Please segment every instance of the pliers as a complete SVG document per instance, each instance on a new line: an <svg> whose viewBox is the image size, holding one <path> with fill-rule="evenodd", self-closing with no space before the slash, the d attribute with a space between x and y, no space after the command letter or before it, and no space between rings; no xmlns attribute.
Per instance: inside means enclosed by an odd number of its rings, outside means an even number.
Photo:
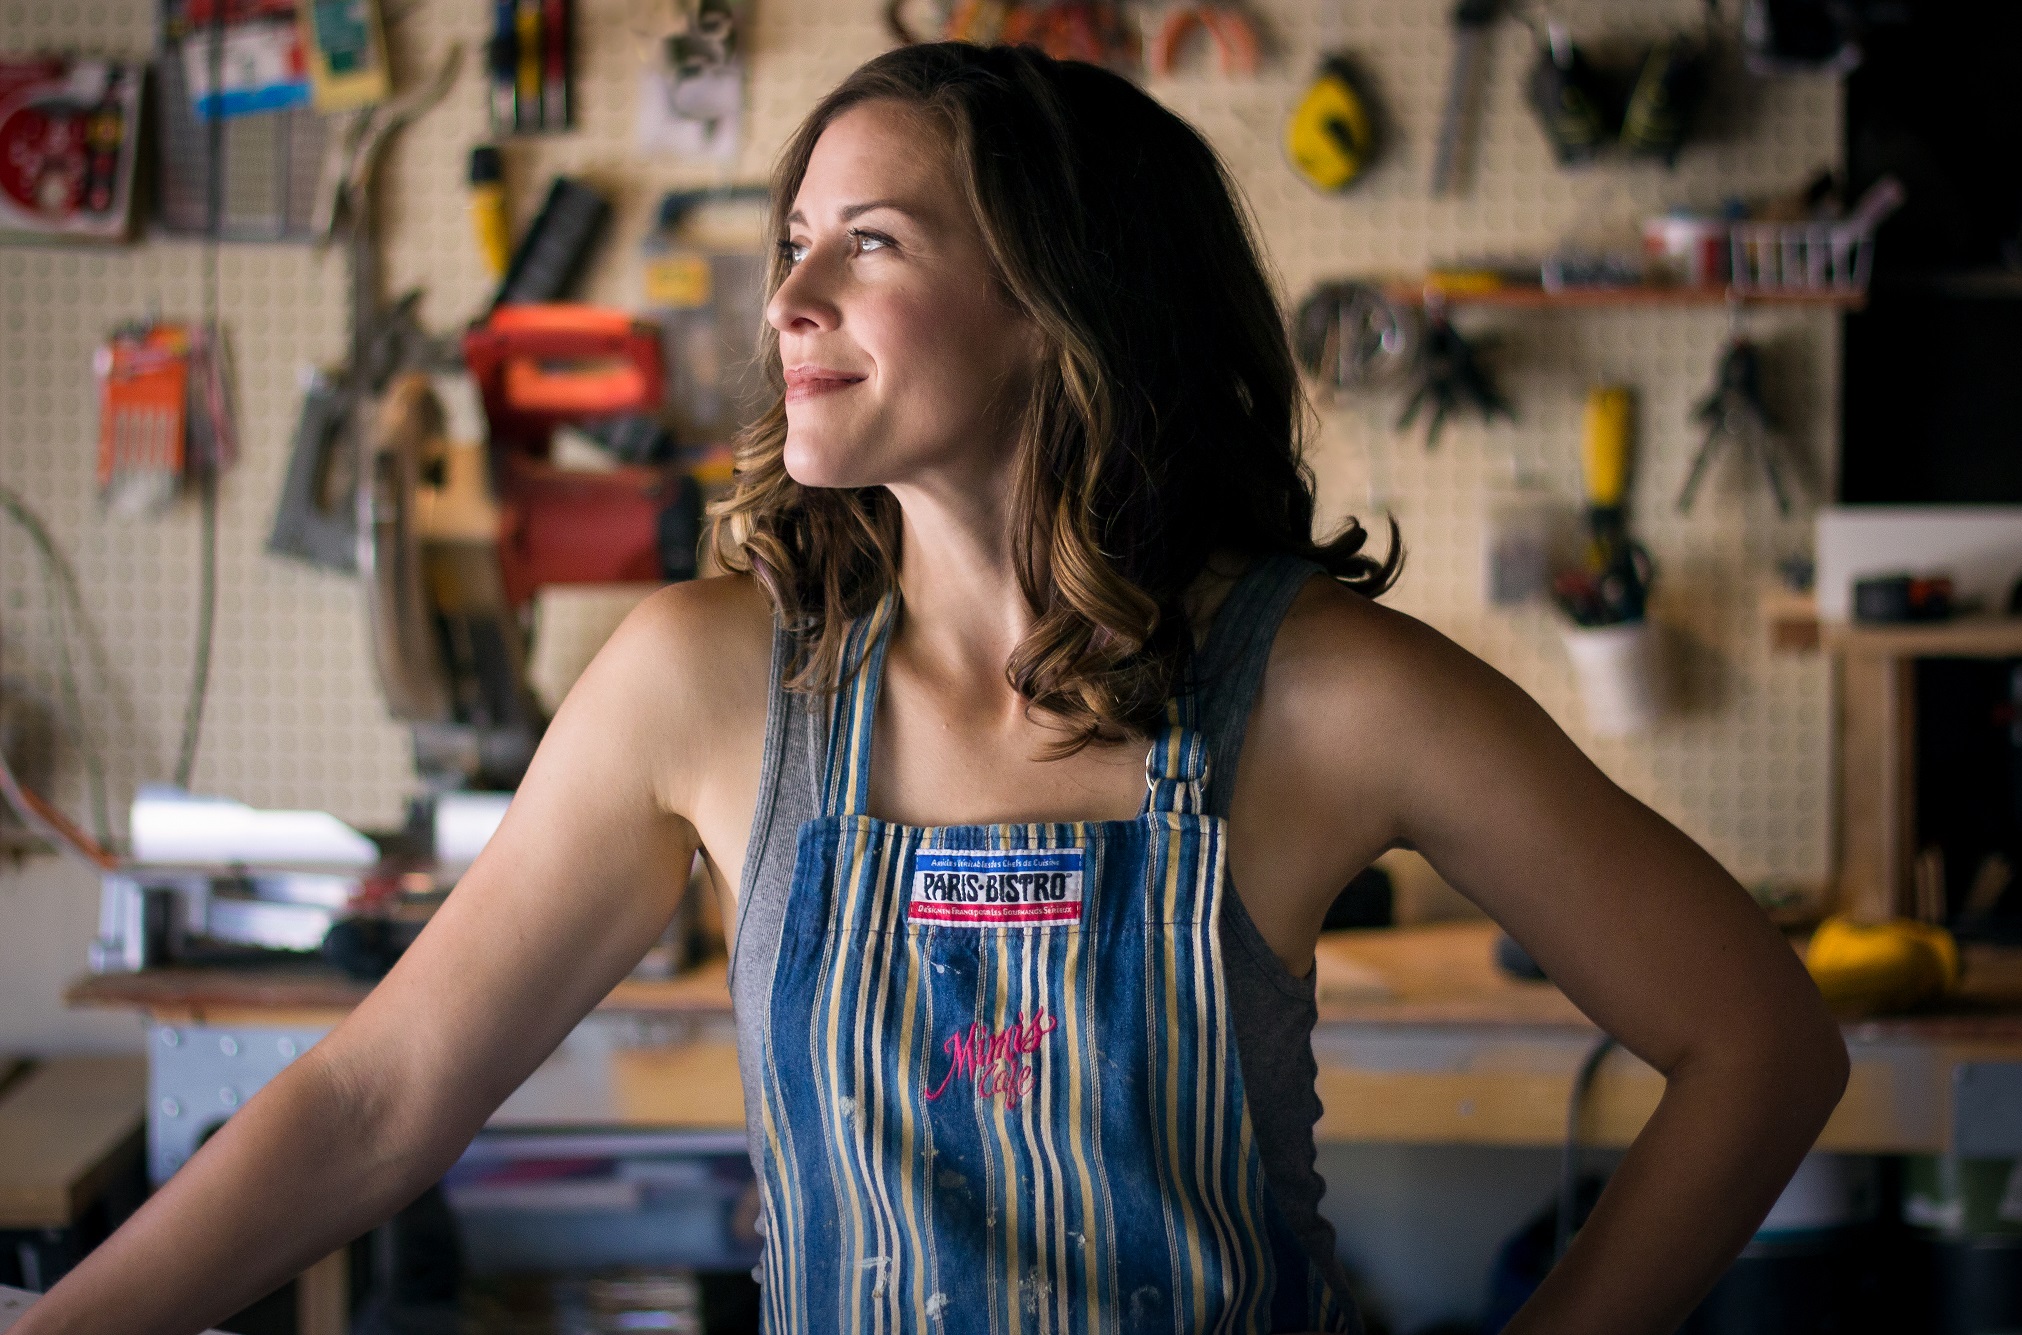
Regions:
<svg viewBox="0 0 2022 1335"><path fill-rule="evenodd" d="M1488 423L1499 415L1514 423L1514 409L1495 385L1473 348L1455 329L1443 313L1430 312L1413 388L1395 427L1400 433L1410 426L1426 402L1434 405L1426 436L1427 449L1435 447L1448 417L1462 409L1473 409Z"/></svg>
<svg viewBox="0 0 2022 1335"><path fill-rule="evenodd" d="M460 70L462 43L452 43L432 79L388 101L361 109L351 115L326 152L312 207L310 229L317 245L327 244L333 237L341 215L357 226L364 214L372 175L382 149L394 134L444 99Z"/></svg>
<svg viewBox="0 0 2022 1335"><path fill-rule="evenodd" d="M1695 407L1692 419L1708 428L1679 496L1677 510L1688 514L1696 493L1722 438L1733 438L1740 448L1754 456L1768 480L1780 515L1791 514L1791 499L1776 456L1773 433L1761 392L1761 361L1758 347L1747 340L1738 338L1731 342L1719 362L1713 391Z"/></svg>

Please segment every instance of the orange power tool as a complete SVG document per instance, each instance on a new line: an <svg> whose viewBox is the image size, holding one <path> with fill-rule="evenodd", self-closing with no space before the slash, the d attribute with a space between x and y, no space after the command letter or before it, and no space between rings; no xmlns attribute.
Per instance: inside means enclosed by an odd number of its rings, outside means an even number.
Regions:
<svg viewBox="0 0 2022 1335"><path fill-rule="evenodd" d="M489 425L492 479L501 514L499 558L507 601L518 608L544 585L662 580L684 565L692 570L698 501L694 485L673 465L625 464L597 472L558 469L550 460L552 436L558 426L659 410L664 392L664 366L657 327L637 322L624 311L576 305L503 305L464 335L465 362L480 390Z"/></svg>

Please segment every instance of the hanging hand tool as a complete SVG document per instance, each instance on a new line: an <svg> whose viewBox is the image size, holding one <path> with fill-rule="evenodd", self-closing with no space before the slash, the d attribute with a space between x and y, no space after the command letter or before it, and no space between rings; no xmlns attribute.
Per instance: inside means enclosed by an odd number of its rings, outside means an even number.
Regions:
<svg viewBox="0 0 2022 1335"><path fill-rule="evenodd" d="M517 64L515 71L516 130L522 131L542 129L543 19L540 0L517 0L514 23Z"/></svg>
<svg viewBox="0 0 2022 1335"><path fill-rule="evenodd" d="M1441 310L1428 313L1422 351L1412 390L1394 429L1402 432L1411 426L1423 406L1430 402L1433 410L1427 426L1426 448L1435 447L1448 417L1465 408L1478 412L1486 424L1498 415L1514 422L1514 410L1494 383L1473 346L1457 332Z"/></svg>
<svg viewBox="0 0 2022 1335"><path fill-rule="evenodd" d="M492 131L501 135L511 133L517 124L517 92L518 44L514 0L495 0L492 35L486 44L485 59L489 84L489 112Z"/></svg>
<svg viewBox="0 0 2022 1335"><path fill-rule="evenodd" d="M1548 21L1527 86L1528 100L1560 166L1570 166L1592 161L1613 138L1618 119L1609 113L1610 98L1598 75L1562 24Z"/></svg>
<svg viewBox="0 0 2022 1335"><path fill-rule="evenodd" d="M692 78L718 70L729 64L738 53L738 30L732 0L697 0L684 29L666 38L662 46L666 62L679 78Z"/></svg>
<svg viewBox="0 0 2022 1335"><path fill-rule="evenodd" d="M1452 12L1453 50L1439 128L1430 192L1437 197L1457 187L1461 169L1460 158L1462 142L1471 126L1480 94L1483 44L1497 13L1497 0L1460 0Z"/></svg>
<svg viewBox="0 0 2022 1335"><path fill-rule="evenodd" d="M542 33L543 49L541 127L551 132L569 129L573 115L571 76L572 53L571 49L571 0L544 0Z"/></svg>
<svg viewBox="0 0 2022 1335"><path fill-rule="evenodd" d="M352 266L351 320L352 374L359 374L371 361L383 316L379 287L379 259L370 197L373 177L382 151L396 133L441 102L455 81L461 65L462 45L452 43L436 73L427 83L360 113L361 122L346 136L348 151L343 152L338 188L326 215L319 197L317 222L322 240L330 236L341 217L347 228ZM376 393L395 368L386 367L371 387Z"/></svg>
<svg viewBox="0 0 2022 1335"><path fill-rule="evenodd" d="M392 135L442 101L454 82L461 66L462 44L453 42L436 72L424 85L353 114L333 141L323 164L311 210L311 235L319 245L330 241L341 218L348 218L355 234L362 222L368 231L370 222L366 199L379 156Z"/></svg>
<svg viewBox="0 0 2022 1335"><path fill-rule="evenodd" d="M1232 5L1183 3L1168 10L1151 44L1146 64L1152 74L1164 78L1174 74L1179 53L1195 30L1202 30L1210 37L1217 52L1220 72L1229 76L1252 77L1257 73L1260 55L1258 34L1247 14Z"/></svg>
<svg viewBox="0 0 2022 1335"><path fill-rule="evenodd" d="M267 550L345 572L357 569L357 522L351 503L370 403L397 371L429 363L437 351L414 317L420 292L411 292L389 305L381 300L370 190L379 155L394 133L441 101L453 83L461 63L462 47L453 43L433 78L424 85L356 114L334 144L318 188L313 227L319 240L327 241L341 222L346 226L351 265L349 352L345 365L323 374L306 390Z"/></svg>
<svg viewBox="0 0 2022 1335"><path fill-rule="evenodd" d="M1708 4L1708 36L1700 41L1677 33L1653 46L1643 60L1625 106L1620 131L1620 144L1630 153L1662 160L1667 167L1674 166L1705 94L1710 57L1712 3Z"/></svg>
<svg viewBox="0 0 2022 1335"><path fill-rule="evenodd" d="M1374 122L1354 69L1343 55L1336 53L1325 57L1320 69L1287 120L1284 139L1287 156L1297 173L1316 189L1331 192L1345 188L1360 176L1375 149Z"/></svg>
<svg viewBox="0 0 2022 1335"><path fill-rule="evenodd" d="M1642 620L1655 568L1647 549L1629 536L1626 499L1634 409L1632 392L1622 386L1600 386L1589 390L1583 420L1582 457L1586 494L1588 536L1583 567L1561 572L1554 581L1554 594L1561 607L1576 624L1584 626L1616 625Z"/></svg>
<svg viewBox="0 0 2022 1335"><path fill-rule="evenodd" d="M1706 436L1692 464L1676 505L1680 513L1689 513L1695 494L1722 439L1732 439L1740 449L1752 455L1767 477L1780 515L1790 515L1791 502L1776 455L1774 434L1762 396L1760 352L1754 343L1739 337L1729 344L1719 363L1712 392L1694 408L1693 419L1706 427Z"/></svg>
<svg viewBox="0 0 2022 1335"><path fill-rule="evenodd" d="M496 145L480 145L472 150L469 161L470 214L479 252L484 260L488 275L496 283L506 275L512 252L511 230L504 197L502 155Z"/></svg>
<svg viewBox="0 0 2022 1335"><path fill-rule="evenodd" d="M1862 12L1867 6L1838 3L1834 0L1744 0L1740 26L1745 68L1756 77L1819 73L1842 76L1858 67L1864 57L1860 38L1871 15Z"/></svg>
<svg viewBox="0 0 2022 1335"><path fill-rule="evenodd" d="M1627 502L1635 400L1628 388L1620 386L1597 386L1588 392L1583 419L1583 469L1587 493L1589 537L1586 568L1593 579L1603 623L1610 624L1641 620L1653 567L1647 551L1629 537Z"/></svg>
<svg viewBox="0 0 2022 1335"><path fill-rule="evenodd" d="M1324 283L1300 303L1294 319L1294 346L1304 369L1324 385L1331 394L1377 386L1396 380L1415 362L1421 337L1421 319L1416 309L1392 299L1379 288L1363 283Z"/></svg>

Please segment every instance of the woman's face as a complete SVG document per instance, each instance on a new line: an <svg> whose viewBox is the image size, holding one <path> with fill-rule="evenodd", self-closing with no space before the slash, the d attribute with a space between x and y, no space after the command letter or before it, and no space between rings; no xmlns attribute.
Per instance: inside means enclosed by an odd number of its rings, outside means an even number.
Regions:
<svg viewBox="0 0 2022 1335"><path fill-rule="evenodd" d="M795 199L783 245L792 268L767 306L767 319L778 332L786 384L784 465L801 485L851 488L924 481L935 472L965 481L1007 462L1039 349L1036 329L1001 296L980 230L964 199L951 148L924 117L897 102L874 101L851 108L822 131Z"/></svg>

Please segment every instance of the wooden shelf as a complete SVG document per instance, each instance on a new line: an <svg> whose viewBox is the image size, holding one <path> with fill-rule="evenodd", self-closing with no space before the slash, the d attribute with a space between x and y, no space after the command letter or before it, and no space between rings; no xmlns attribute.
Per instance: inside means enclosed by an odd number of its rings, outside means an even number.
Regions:
<svg viewBox="0 0 2022 1335"><path fill-rule="evenodd" d="M1447 290L1432 282L1397 282L1384 285L1385 293L1395 301L1422 305L1435 293L1447 306L1470 306L1533 310L1719 306L1735 301L1745 304L1816 307L1851 310L1865 306L1866 292L1822 291L1745 291L1724 287L1643 286L1639 287L1575 287L1552 292L1538 286L1518 285L1486 290Z"/></svg>
<svg viewBox="0 0 2022 1335"><path fill-rule="evenodd" d="M1937 657L1990 658L2022 657L2022 617L1977 616L1932 623L1879 624L1828 622L1821 624L1825 644L1836 650L1852 654L1898 658Z"/></svg>
<svg viewBox="0 0 2022 1335"><path fill-rule="evenodd" d="M1782 653L1816 652L1821 646L1821 632L1815 594L1793 592L1778 586L1764 588L1759 600L1759 610L1768 633L1772 651Z"/></svg>

